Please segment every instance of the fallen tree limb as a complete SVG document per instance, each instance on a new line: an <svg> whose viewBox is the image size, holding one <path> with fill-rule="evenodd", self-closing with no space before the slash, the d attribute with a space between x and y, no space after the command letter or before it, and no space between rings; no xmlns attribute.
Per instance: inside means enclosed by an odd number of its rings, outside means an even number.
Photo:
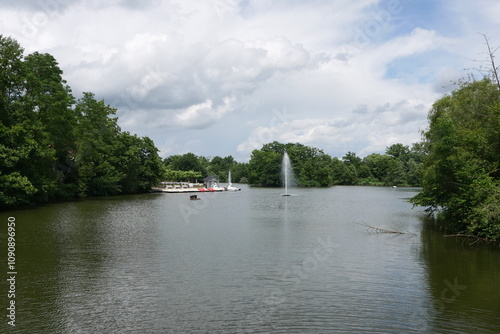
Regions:
<svg viewBox="0 0 500 334"><path fill-rule="evenodd" d="M372 226L365 223L359 223L359 224L368 228L375 231L375 232L380 233L398 234L405 234L405 232L398 231L393 229L391 230L389 230L377 227Z"/></svg>
<svg viewBox="0 0 500 334"><path fill-rule="evenodd" d="M466 239L473 239L473 240L470 244L469 242L469 246L472 246L476 244L480 241L482 241L486 243L497 244L500 246L500 240L491 239L480 237L473 235L461 233L457 233L459 234L443 235L443 237L448 237L465 238L464 243Z"/></svg>

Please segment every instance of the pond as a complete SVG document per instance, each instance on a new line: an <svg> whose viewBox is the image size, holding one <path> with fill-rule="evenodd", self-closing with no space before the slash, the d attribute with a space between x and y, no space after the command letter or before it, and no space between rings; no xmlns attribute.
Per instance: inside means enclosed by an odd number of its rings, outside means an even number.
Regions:
<svg viewBox="0 0 500 334"><path fill-rule="evenodd" d="M0 237L5 246L8 217L14 217L16 225L16 327L11 329L4 314L1 327L16 333L380 333L500 333L500 251L493 247L469 247L462 239L443 238L441 233L431 228L422 209L413 207L406 201L418 192L418 188L348 187L316 188L290 188L288 197L281 196L284 189L240 186L242 192L202 193L197 201L189 200L189 194L150 194L101 198L42 206L36 208L0 213L3 224ZM7 279L7 246L1 249L0 265ZM8 285L4 279L2 304L6 316ZM404 233L384 233L366 226L397 231Z"/></svg>

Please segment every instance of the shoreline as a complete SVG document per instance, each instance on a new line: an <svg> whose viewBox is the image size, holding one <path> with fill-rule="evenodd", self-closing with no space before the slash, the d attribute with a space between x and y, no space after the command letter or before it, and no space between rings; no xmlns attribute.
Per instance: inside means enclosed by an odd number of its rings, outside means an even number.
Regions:
<svg viewBox="0 0 500 334"><path fill-rule="evenodd" d="M202 192L219 192L226 191L226 188L196 188L192 187L186 188L168 188L152 187L150 192L155 193L192 193L197 192L195 193Z"/></svg>

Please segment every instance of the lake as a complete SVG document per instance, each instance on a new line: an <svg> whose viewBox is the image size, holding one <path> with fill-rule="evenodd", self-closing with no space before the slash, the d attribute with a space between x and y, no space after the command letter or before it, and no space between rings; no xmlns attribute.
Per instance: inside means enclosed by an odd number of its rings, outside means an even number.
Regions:
<svg viewBox="0 0 500 334"><path fill-rule="evenodd" d="M434 229L421 208L414 208L406 201L420 190L414 188L353 187L309 188L291 188L289 197L282 197L283 189L240 186L243 191L199 194L200 201L191 201L188 194L150 194L101 198L42 206L31 209L1 212L2 228L0 235L2 245L6 245L8 217L14 217L16 224L16 329L7 326L8 284L2 279L2 332L24 333L355 333L500 333L500 250L496 247L471 247L463 239L443 238L442 233ZM2 246L0 262L4 278L7 274L7 246ZM383 233L366 225L404 233Z"/></svg>

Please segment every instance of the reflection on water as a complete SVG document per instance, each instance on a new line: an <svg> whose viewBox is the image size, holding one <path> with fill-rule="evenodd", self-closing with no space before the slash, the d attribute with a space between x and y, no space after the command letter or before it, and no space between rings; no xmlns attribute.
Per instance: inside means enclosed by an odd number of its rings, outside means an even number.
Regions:
<svg viewBox="0 0 500 334"><path fill-rule="evenodd" d="M444 332L457 333L498 333L500 329L498 321L500 314L499 292L498 287L500 283L499 256L499 250L492 246L472 247L468 246L469 241L462 238L444 238L434 230L433 222L428 220L422 231L422 255L428 268L428 283L431 294L431 303L432 307L429 312L430 317L429 321L433 323Z"/></svg>
<svg viewBox="0 0 500 334"><path fill-rule="evenodd" d="M403 188L341 187L314 189L292 188L290 197L282 197L283 189L251 188L243 186L241 192L203 194L200 201L191 201L185 194L156 194L116 197L50 205L28 210L2 213L3 220L14 215L18 224L18 314L16 333L355 333L497 333L500 329L496 320L500 315L498 286L500 253L497 249L464 247L459 241L442 237L423 223L424 214L406 202L418 189ZM378 233L368 230L362 223L410 233L400 235ZM2 249L0 264L5 269L6 250Z"/></svg>

